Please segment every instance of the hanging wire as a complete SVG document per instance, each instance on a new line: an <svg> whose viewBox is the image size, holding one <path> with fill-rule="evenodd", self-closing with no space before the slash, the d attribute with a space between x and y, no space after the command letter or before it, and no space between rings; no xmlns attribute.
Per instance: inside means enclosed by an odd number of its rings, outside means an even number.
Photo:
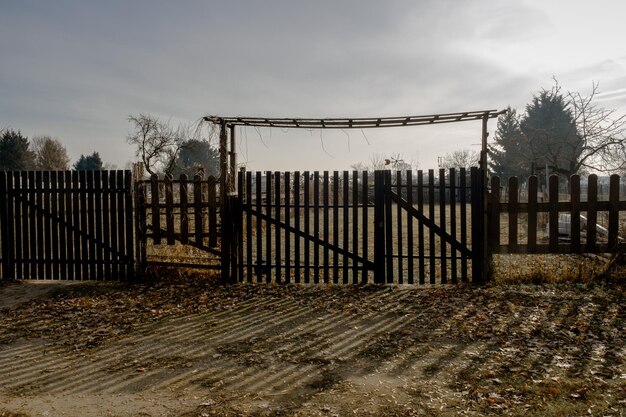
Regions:
<svg viewBox="0 0 626 417"><path fill-rule="evenodd" d="M347 138L348 152L352 151L351 150L350 141L350 137L348 132L343 129L340 130L345 134Z"/></svg>
<svg viewBox="0 0 626 417"><path fill-rule="evenodd" d="M371 144L369 140L365 134L364 130L362 129L360 129L361 132L367 143L367 144L371 146Z"/></svg>
<svg viewBox="0 0 626 417"><path fill-rule="evenodd" d="M259 136L260 139L262 143L268 150L270 149L269 147L263 139L262 135L258 127L256 126L254 126L255 131L256 131ZM270 131L270 136L271 134L271 129ZM271 137L270 138L271 140Z"/></svg>
<svg viewBox="0 0 626 417"><path fill-rule="evenodd" d="M334 156L329 153L326 149L324 145L323 136L323 130L321 129L319 130L320 134L320 139L321 145L323 152L329 156L329 157L334 158Z"/></svg>

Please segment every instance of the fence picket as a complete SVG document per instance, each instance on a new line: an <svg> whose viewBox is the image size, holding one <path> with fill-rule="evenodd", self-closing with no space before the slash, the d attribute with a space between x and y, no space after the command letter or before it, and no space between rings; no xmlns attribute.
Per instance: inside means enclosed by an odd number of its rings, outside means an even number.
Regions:
<svg viewBox="0 0 626 417"><path fill-rule="evenodd" d="M290 211L291 201L291 183L290 172L284 172L284 210L286 230L285 231L285 283L291 283L291 261L291 233L289 229L291 222L291 215Z"/></svg>
<svg viewBox="0 0 626 417"><path fill-rule="evenodd" d="M398 284L403 284L404 280L403 265L404 267L403 258L403 229L402 225L403 223L402 219L403 215L403 209L400 204L396 204L396 224L397 236L396 240L397 244L397 258ZM402 171L396 171L396 191L398 196L402 199L402 191L403 187L402 182Z"/></svg>
<svg viewBox="0 0 626 417"><path fill-rule="evenodd" d="M614 250L618 242L619 220L619 204L620 182L620 177L616 174L610 176L609 206L608 233L608 247Z"/></svg>
<svg viewBox="0 0 626 417"><path fill-rule="evenodd" d="M577 253L581 251L581 235L580 203L580 175L573 175L570 179L570 191L571 213L571 246L572 252Z"/></svg>
<svg viewBox="0 0 626 417"><path fill-rule="evenodd" d="M455 241L457 238L457 227L456 223L457 219L456 204L456 172L455 168L450 168L449 173L449 196L450 218L450 233ZM451 283L456 284L458 279L457 272L457 250L451 245Z"/></svg>
<svg viewBox="0 0 626 417"><path fill-rule="evenodd" d="M467 175L466 168L460 168L459 176L460 198L461 233L461 247L467 247L467 190L468 192L467 183ZM468 282L467 269L468 271L467 264L468 256L464 254L461 254L461 278L462 282Z"/></svg>
<svg viewBox="0 0 626 417"><path fill-rule="evenodd" d="M295 226L296 230L301 230L301 223L300 218L301 214L300 205L301 179L300 172L294 172L294 216ZM294 235L294 262L295 260L294 269L294 283L300 283L301 265L301 252L300 254L301 246L301 239L299 235Z"/></svg>
<svg viewBox="0 0 626 417"><path fill-rule="evenodd" d="M433 230L429 228L429 264L430 280L430 284L436 284L435 267L435 253L436 249L435 242L435 234ZM428 194L429 216L430 220L435 218L435 196L434 173L434 169L429 169L428 174Z"/></svg>
<svg viewBox="0 0 626 417"><path fill-rule="evenodd" d="M276 283L282 283L282 261L281 254L282 244L281 229L280 225L281 219L281 173L277 171L274 174L274 178L275 186L274 184L275 200L274 202L275 206L275 212L276 226L274 227L275 237L275 248L274 253L276 276Z"/></svg>
<svg viewBox="0 0 626 417"><path fill-rule="evenodd" d="M408 284L414 284L414 250L413 221L412 215L407 211L406 215L407 217L407 253L408 257L407 261L408 267L408 276L407 278ZM406 173L407 177L406 188L406 196L407 202L410 207L413 207L414 203L413 196L413 174L411 170L407 170Z"/></svg>
<svg viewBox="0 0 626 417"><path fill-rule="evenodd" d="M332 206L333 210L333 239L332 241L335 246L339 247L339 200L339 175L338 171L334 171L333 174L332 186L333 190L333 202ZM339 279L339 255L337 252L333 252L333 283L338 285Z"/></svg>
<svg viewBox="0 0 626 417"><path fill-rule="evenodd" d="M445 169L439 169L439 210L440 212L439 223L444 234L446 231L446 193L445 186L446 180ZM440 266L441 270L441 283L443 284L447 283L447 245L443 236L440 236L440 256L441 262Z"/></svg>
<svg viewBox="0 0 626 417"><path fill-rule="evenodd" d="M349 281L349 264L348 251L350 247L349 236L349 171L343 171L343 178L342 182L343 186L342 190L343 192L342 200L343 208L343 247L346 251L343 256L342 263L343 268L342 275L342 283L347 284Z"/></svg>
<svg viewBox="0 0 626 417"><path fill-rule="evenodd" d="M517 177L510 177L508 185L509 187L509 200L508 223L509 247L513 250L517 250L518 244L518 182Z"/></svg>
<svg viewBox="0 0 626 417"><path fill-rule="evenodd" d="M28 171L23 171L20 173L21 181L21 197L22 201L21 208L22 230L23 237L22 240L22 255L23 275L20 275L27 278L31 276L30 270L31 266L31 258L29 250L30 249L29 218L29 211L33 210L30 206L31 200L30 189L28 179ZM66 259L63 255L61 259Z"/></svg>

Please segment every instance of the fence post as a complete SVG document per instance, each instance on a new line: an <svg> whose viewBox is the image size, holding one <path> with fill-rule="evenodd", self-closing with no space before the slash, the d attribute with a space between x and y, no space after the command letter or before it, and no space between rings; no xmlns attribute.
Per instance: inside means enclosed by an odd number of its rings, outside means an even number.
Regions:
<svg viewBox="0 0 626 417"><path fill-rule="evenodd" d="M10 271L9 262L9 243L8 234L9 222L7 210L7 206L9 199L7 193L7 172L0 169L0 236L1 258L2 274L0 278L5 279L12 279L13 277L12 271Z"/></svg>
<svg viewBox="0 0 626 417"><path fill-rule="evenodd" d="M135 242L135 271L136 277L141 278L145 272L146 262L146 239L145 235L146 231L145 189L143 182L144 172L144 167L143 163L134 163L132 173L132 182L134 186L134 196L133 200L134 204Z"/></svg>
<svg viewBox="0 0 626 417"><path fill-rule="evenodd" d="M385 185L385 171L375 171L374 196L374 282L378 284L385 283L385 221L384 223L385 213L386 194Z"/></svg>
<svg viewBox="0 0 626 417"><path fill-rule="evenodd" d="M472 166L471 171L471 224L472 260L472 281L475 283L484 283L486 260L486 253L485 249L486 243L486 237L484 231L484 212L483 195L485 188L485 184L483 184L483 175L482 170Z"/></svg>

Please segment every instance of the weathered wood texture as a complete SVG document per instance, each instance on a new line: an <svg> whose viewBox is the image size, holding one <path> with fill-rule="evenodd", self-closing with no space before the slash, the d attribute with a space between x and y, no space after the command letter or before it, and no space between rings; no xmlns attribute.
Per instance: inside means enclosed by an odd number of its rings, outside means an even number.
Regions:
<svg viewBox="0 0 626 417"><path fill-rule="evenodd" d="M538 178L533 176L522 184L517 177L509 179L507 187L502 187L499 177L491 177L491 194L489 203L491 248L493 253L508 254L522 253L526 254L539 253L565 254L570 253L613 253L618 251L623 242L626 217L626 200L620 197L620 178L617 174L610 177L604 188L608 189L608 194L600 192L597 175L591 174L582 188L580 176L574 175L568 181L555 175L549 177L547 186L540 188Z"/></svg>
<svg viewBox="0 0 626 417"><path fill-rule="evenodd" d="M191 180L183 173L177 180L168 175L161 178L153 174L150 179L137 181L136 186L136 222L138 223L139 239L143 247L140 262L143 270L149 265L162 265L166 264L219 269L221 261L222 233L219 214L220 208L218 182L213 176L206 179L198 174ZM157 261L149 259L145 247L170 247L176 245L191 246L212 255L212 262L205 264L195 263L188 265L182 265L181 262ZM229 257L228 263L233 263Z"/></svg>
<svg viewBox="0 0 626 417"><path fill-rule="evenodd" d="M336 284L358 283L435 284L468 280L467 267L473 263L471 239L472 209L464 206L470 204L472 182L465 169L425 173L408 171L375 171L372 183L367 172L270 172L240 173L239 188L242 217L238 255L238 281L259 282L331 283Z"/></svg>
<svg viewBox="0 0 626 417"><path fill-rule="evenodd" d="M1 278L6 279L76 280L131 279L135 273L132 192L132 180L131 171L115 171L21 171L0 172L0 222L2 253L2 263Z"/></svg>

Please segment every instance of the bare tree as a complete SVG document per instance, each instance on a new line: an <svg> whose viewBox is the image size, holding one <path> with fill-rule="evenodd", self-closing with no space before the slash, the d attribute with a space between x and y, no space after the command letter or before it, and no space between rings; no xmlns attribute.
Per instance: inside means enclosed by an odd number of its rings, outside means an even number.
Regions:
<svg viewBox="0 0 626 417"><path fill-rule="evenodd" d="M140 114L137 116L130 115L127 120L133 124L134 130L127 137L127 142L136 147L136 155L140 158L144 165L147 172L151 174L157 174L158 172L171 173L175 165L180 150L184 145L185 140L190 136L191 128L181 124L176 128L172 128L168 122L163 122L156 117L148 114Z"/></svg>
<svg viewBox="0 0 626 417"><path fill-rule="evenodd" d="M478 166L480 158L480 152L474 151L467 149L459 149L446 154L441 160L440 167L448 169L451 168L465 168L469 167Z"/></svg>
<svg viewBox="0 0 626 417"><path fill-rule="evenodd" d="M598 84L593 82L591 92L587 97L575 91L567 93L568 105L575 122L577 133L582 143L582 151L576 162L575 172L588 170L605 171L622 171L626 169L626 114L622 115L616 114L616 110L608 110L597 105L594 100L598 92Z"/></svg>
<svg viewBox="0 0 626 417"><path fill-rule="evenodd" d="M60 141L49 136L38 136L33 138L33 150L35 157L35 167L39 170L68 170L70 160L65 147Z"/></svg>

